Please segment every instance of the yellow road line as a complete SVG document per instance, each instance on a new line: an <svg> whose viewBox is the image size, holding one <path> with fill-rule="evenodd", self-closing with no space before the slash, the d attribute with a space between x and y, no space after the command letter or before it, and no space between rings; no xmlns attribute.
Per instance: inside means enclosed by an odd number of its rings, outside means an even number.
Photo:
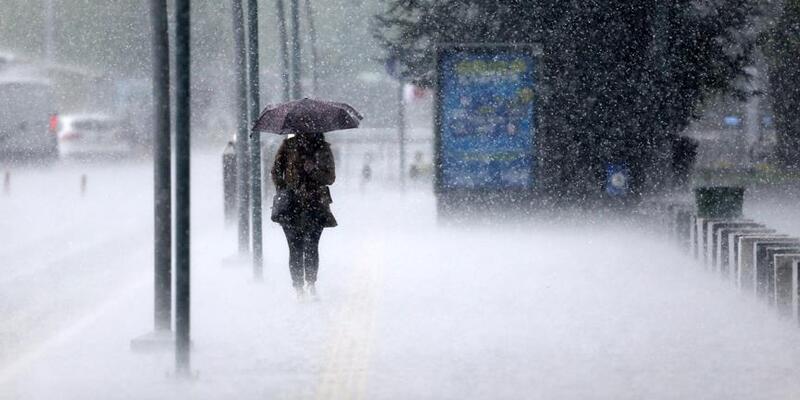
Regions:
<svg viewBox="0 0 800 400"><path fill-rule="evenodd" d="M315 398L320 400L353 399L365 399L366 390L371 358L375 339L377 304L381 292L382 272L384 265L384 247L382 243L369 243L360 251L361 255L353 268L350 286L345 304L337 314L333 331L333 339L326 352L324 368L321 375Z"/></svg>

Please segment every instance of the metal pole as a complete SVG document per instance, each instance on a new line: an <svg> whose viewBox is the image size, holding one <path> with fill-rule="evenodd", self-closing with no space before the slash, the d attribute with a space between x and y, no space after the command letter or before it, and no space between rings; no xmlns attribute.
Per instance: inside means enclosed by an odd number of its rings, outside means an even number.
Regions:
<svg viewBox="0 0 800 400"><path fill-rule="evenodd" d="M261 152L260 133L253 132L250 145L251 155L251 168L252 230L253 270L255 280L263 279L263 253L262 220L261 175ZM248 0L248 26L249 100L249 126L252 127L260 112L260 88L259 69L258 4L257 0Z"/></svg>
<svg viewBox="0 0 800 400"><path fill-rule="evenodd" d="M53 62L54 52L55 20L54 13L53 0L44 0L44 56L47 62Z"/></svg>
<svg viewBox="0 0 800 400"><path fill-rule="evenodd" d="M398 126L399 146L400 184L401 190L405 191L406 184L405 173L406 175L405 144L406 138L405 115L404 92L404 83L401 78L398 82L398 88L397 95L398 107L397 122Z"/></svg>
<svg viewBox="0 0 800 400"><path fill-rule="evenodd" d="M292 35L291 39L292 43L291 50L292 48L292 99L296 100L302 98L301 77L301 49L299 33L299 0L290 0L290 14L292 25Z"/></svg>
<svg viewBox="0 0 800 400"><path fill-rule="evenodd" d="M283 0L277 0L276 4L278 17L278 21L280 44L281 59L282 99L285 102L290 100L290 57L288 49L288 36L287 32L284 2Z"/></svg>
<svg viewBox="0 0 800 400"><path fill-rule="evenodd" d="M314 20L314 12L311 0L305 0L306 11L309 29L312 63L312 93L315 97L318 91L318 60L317 41L317 37Z"/></svg>
<svg viewBox="0 0 800 400"><path fill-rule="evenodd" d="M172 284L171 264L172 260L172 233L171 154L170 105L169 89L170 77L168 23L166 0L150 0L153 35L152 45L153 51L154 138L154 309L155 331L171 331L172 308L171 310Z"/></svg>
<svg viewBox="0 0 800 400"><path fill-rule="evenodd" d="M176 158L176 279L176 375L185 377L190 375L190 210L190 53L190 0L175 0L176 14L175 42L176 56L176 122L175 134Z"/></svg>
<svg viewBox="0 0 800 400"><path fill-rule="evenodd" d="M670 43L670 21L671 7L670 2L662 1L657 1L655 5L654 37L655 57L657 76L655 83L655 87L661 102L661 112L664 118L657 118L660 122L650 151L649 159L652 165L656 165L658 170L647 172L653 177L649 180L657 187L664 186L670 182L663 179L666 175L657 171L663 168L667 168L672 154L672 147L668 132L668 128L665 122L669 119L668 115L672 113L671 106L673 96L671 70Z"/></svg>
<svg viewBox="0 0 800 400"><path fill-rule="evenodd" d="M243 16L242 0L233 0L233 26L235 49L237 129L236 151L237 163L237 190L239 198L238 203L238 236L239 252L242 256L249 251L250 231L249 176L248 170L249 158L248 144L249 140L248 115L247 70L244 23Z"/></svg>

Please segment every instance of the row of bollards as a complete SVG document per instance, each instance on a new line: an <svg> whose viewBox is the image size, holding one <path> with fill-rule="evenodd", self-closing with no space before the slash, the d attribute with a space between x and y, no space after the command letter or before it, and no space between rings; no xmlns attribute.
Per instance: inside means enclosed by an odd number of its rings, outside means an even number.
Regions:
<svg viewBox="0 0 800 400"><path fill-rule="evenodd" d="M3 191L2 189L4 195L11 195L11 171L5 171L3 175ZM88 179L87 174L81 174L79 183L80 193L82 197L87 193L88 185Z"/></svg>
<svg viewBox="0 0 800 400"><path fill-rule="evenodd" d="M687 253L702 264L706 270L730 282L741 291L752 294L775 308L782 315L792 318L795 322L800 323L800 239L775 231L764 224L742 217L743 189L727 187L708 187L695 190L695 204L684 202L661 203L656 205L657 211L654 216L670 237Z"/></svg>

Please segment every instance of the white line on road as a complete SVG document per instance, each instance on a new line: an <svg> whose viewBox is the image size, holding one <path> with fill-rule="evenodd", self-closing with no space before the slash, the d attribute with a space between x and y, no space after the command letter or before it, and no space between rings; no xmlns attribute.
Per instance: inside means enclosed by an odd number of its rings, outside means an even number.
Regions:
<svg viewBox="0 0 800 400"><path fill-rule="evenodd" d="M0 387L6 385L20 374L55 348L61 346L82 333L91 325L107 315L115 309L131 299L148 285L152 283L152 277L148 276L143 276L142 278L125 287L121 288L118 295L103 304L71 325L59 331L44 342L35 349L28 352L6 367L0 370Z"/></svg>

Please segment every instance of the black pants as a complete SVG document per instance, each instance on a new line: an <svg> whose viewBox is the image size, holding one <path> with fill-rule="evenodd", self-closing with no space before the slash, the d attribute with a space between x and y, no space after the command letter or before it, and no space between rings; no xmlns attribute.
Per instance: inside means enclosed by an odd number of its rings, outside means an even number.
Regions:
<svg viewBox="0 0 800 400"><path fill-rule="evenodd" d="M306 229L300 229L283 225L283 229L287 240L290 254L290 271L294 287L302 287L304 283L304 277L306 283L314 284L316 281L319 263L319 252L318 247L323 227L313 227Z"/></svg>

